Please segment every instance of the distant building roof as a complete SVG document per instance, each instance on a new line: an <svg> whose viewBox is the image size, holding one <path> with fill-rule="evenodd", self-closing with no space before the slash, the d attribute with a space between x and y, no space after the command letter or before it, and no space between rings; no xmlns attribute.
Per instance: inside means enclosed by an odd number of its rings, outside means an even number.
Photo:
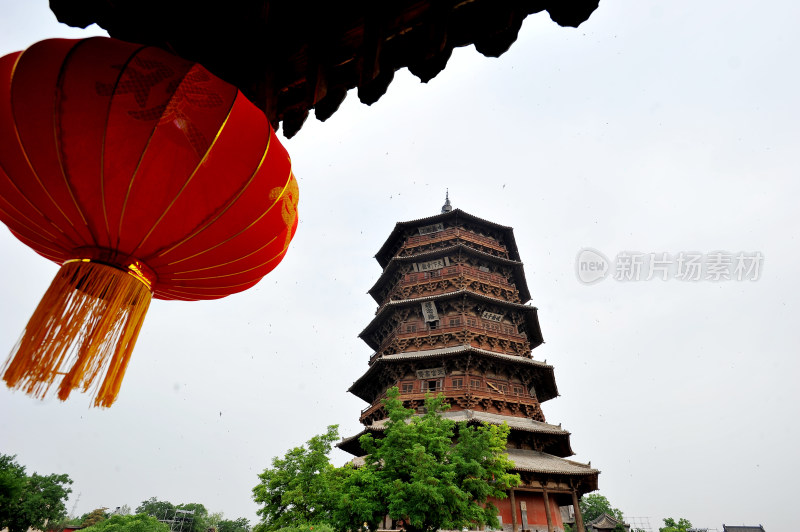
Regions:
<svg viewBox="0 0 800 532"><path fill-rule="evenodd" d="M751 526L743 525L739 526L725 525L723 523L723 532L766 532L762 525L755 526Z"/></svg>
<svg viewBox="0 0 800 532"><path fill-rule="evenodd" d="M607 513L604 513L592 521L588 523L589 527L597 531L608 530L613 530L617 525L621 524L626 525Z"/></svg>

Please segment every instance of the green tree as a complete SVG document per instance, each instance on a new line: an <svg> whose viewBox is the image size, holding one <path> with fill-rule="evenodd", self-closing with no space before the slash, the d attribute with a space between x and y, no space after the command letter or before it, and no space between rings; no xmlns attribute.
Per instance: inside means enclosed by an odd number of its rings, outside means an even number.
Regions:
<svg viewBox="0 0 800 532"><path fill-rule="evenodd" d="M107 519L87 528L83 529L82 532L169 532L169 526L164 523L159 522L156 518L145 514L139 514L135 515L113 515Z"/></svg>
<svg viewBox="0 0 800 532"><path fill-rule="evenodd" d="M234 520L221 520L218 524L217 528L218 532L250 532L249 520L245 518L241 518Z"/></svg>
<svg viewBox="0 0 800 532"><path fill-rule="evenodd" d="M25 467L18 464L15 460L15 456L0 454L0 529L7 527L10 532L26 532L28 528L43 528L47 522L58 522L66 516L65 502L71 490L72 481L66 474L41 476L36 473L28 476L25 471Z"/></svg>
<svg viewBox="0 0 800 532"><path fill-rule="evenodd" d="M256 503L265 505L256 511L262 520L257 529L266 532L286 527L293 527L326 522L330 521L336 490L330 483L337 477L328 457L333 443L338 440L338 425L331 425L325 434L312 437L306 445L290 449L283 458L273 457L272 466L259 475L260 482L253 490L253 497Z"/></svg>
<svg viewBox="0 0 800 532"><path fill-rule="evenodd" d="M89 513L83 518L81 523L81 527L85 528L90 527L103 521L108 518L107 507L96 509Z"/></svg>
<svg viewBox="0 0 800 532"><path fill-rule="evenodd" d="M585 523L588 523L599 517L604 513L609 515L620 522L614 529L615 532L626 532L622 524L623 520L623 515L620 510L611 506L611 504L605 496L596 493L585 495L582 497L579 503L581 514Z"/></svg>
<svg viewBox="0 0 800 532"><path fill-rule="evenodd" d="M659 528L659 532L685 532L693 526L690 521L684 518L680 518L677 522L672 518L664 518L664 527Z"/></svg>
<svg viewBox="0 0 800 532"><path fill-rule="evenodd" d="M175 507L171 502L158 500L156 497L152 497L144 501L135 509L135 514L145 514L160 519L171 518L174 513Z"/></svg>
<svg viewBox="0 0 800 532"><path fill-rule="evenodd" d="M208 515L206 519L206 524L208 528L212 528L217 529L219 524L224 518L223 512L213 512Z"/></svg>
<svg viewBox="0 0 800 532"><path fill-rule="evenodd" d="M342 530L356 530L365 523L374 532L384 515L403 520L405 529L411 532L428 532L442 529L481 528L485 525L498 526L497 508L488 501L488 497L505 498L507 488L519 484L519 477L508 472L513 465L505 452L509 426L488 425L475 427L445 419L440 414L447 408L442 395L426 397L426 414L416 417L413 410L404 408L396 387L390 390L384 403L389 418L382 438L374 438L369 434L362 436L359 443L367 453L364 465L358 468L344 468L337 484L341 494L335 513L336 528Z"/></svg>
<svg viewBox="0 0 800 532"><path fill-rule="evenodd" d="M194 512L191 515L176 513L175 518L180 518L182 514L186 521L184 522L188 525L191 521L191 525L188 529L191 532L205 532L207 527L206 520L208 516L208 512L204 505L199 503L185 503L177 505L176 510ZM183 530L187 530L185 526Z"/></svg>

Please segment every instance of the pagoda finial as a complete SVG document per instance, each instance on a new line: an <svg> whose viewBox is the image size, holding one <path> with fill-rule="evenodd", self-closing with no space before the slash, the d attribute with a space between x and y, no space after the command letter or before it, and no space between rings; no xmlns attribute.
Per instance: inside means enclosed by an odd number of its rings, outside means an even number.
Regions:
<svg viewBox="0 0 800 532"><path fill-rule="evenodd" d="M452 211L452 207L449 198L449 189L446 189L446 200L444 205L442 206L441 213L444 213Z"/></svg>

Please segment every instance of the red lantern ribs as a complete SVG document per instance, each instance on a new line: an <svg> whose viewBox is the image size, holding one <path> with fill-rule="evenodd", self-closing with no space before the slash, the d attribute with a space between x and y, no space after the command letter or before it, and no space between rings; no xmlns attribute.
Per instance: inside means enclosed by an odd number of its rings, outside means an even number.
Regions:
<svg viewBox="0 0 800 532"><path fill-rule="evenodd" d="M280 262L297 227L298 192L288 156L264 115L234 87L214 77L203 67L158 49L104 38L93 38L79 41L54 39L37 43L28 50L0 57L0 219L21 242L62 266L7 361L3 377L9 386L43 398L59 376L58 397L65 400L73 388L95 388L95 406L110 406L115 399L151 297L166 299L192 300L221 298L253 286Z"/></svg>

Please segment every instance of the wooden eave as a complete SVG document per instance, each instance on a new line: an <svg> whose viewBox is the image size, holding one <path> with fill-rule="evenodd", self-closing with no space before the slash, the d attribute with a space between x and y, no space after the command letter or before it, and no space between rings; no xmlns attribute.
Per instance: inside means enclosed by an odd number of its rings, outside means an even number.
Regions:
<svg viewBox="0 0 800 532"><path fill-rule="evenodd" d="M521 428L510 425L511 432L525 432L540 437L550 439L546 452L563 458L574 454L569 443L570 433L556 426L532 420L524 419L530 424L530 428ZM366 434L382 434L385 430L385 419L365 427L356 435L344 438L336 444L338 448L354 456L360 456L365 454L359 443L360 437ZM488 421L484 419L472 417L473 413L481 416L481 412L463 411L450 411L443 413L443 417L447 417L457 422L466 422L471 425L489 424L500 425L500 421ZM513 416L504 416L494 415L498 418L508 418L514 424Z"/></svg>
<svg viewBox="0 0 800 532"><path fill-rule="evenodd" d="M521 262L513 232L513 228L495 223L478 217L457 208L451 211L420 219L402 222L397 222L394 228L375 256L381 268L385 269L394 255L391 250L398 239L403 238L403 234L406 229L419 227L452 220L457 221L462 220L491 228L503 233L506 248L511 260Z"/></svg>
<svg viewBox="0 0 800 532"><path fill-rule="evenodd" d="M412 256L392 257L379 278L368 292L378 304L382 303L376 295L401 264L429 260L455 253L465 253L493 262L510 266L514 269L516 280L515 285L519 293L521 301L525 303L532 298L527 283L522 262L492 255L461 243L452 246L416 254Z"/></svg>
<svg viewBox="0 0 800 532"><path fill-rule="evenodd" d="M388 365L428 359L443 359L470 355L490 358L514 365L525 365L537 374L536 395L540 403L545 402L558 396L559 394L555 379L553 366L542 362L527 358L484 350L467 345L453 347L388 355L376 358L364 374L351 385L347 391L368 403L373 403L378 394L368 392L374 380L379 376L384 366Z"/></svg>
<svg viewBox="0 0 800 532"><path fill-rule="evenodd" d="M459 297L472 298L493 304L522 311L525 315L528 340L531 350L544 343L538 318L538 308L529 305L516 303L491 297L467 290L458 290L451 292L423 297L390 301L378 309L375 316L358 336L375 351L381 346L368 336L382 321L388 312L400 307L413 305L428 301L446 300Z"/></svg>
<svg viewBox="0 0 800 532"><path fill-rule="evenodd" d="M351 88L358 88L359 99L369 106L385 93L396 71L406 67L424 83L444 69L454 48L472 44L484 56L497 57L503 54L517 38L522 22L528 15L546 10L558 25L578 27L597 8L599 0L564 0L558 3L541 0L477 0L316 2L297 0L261 0L220 3L200 3L187 0L50 0L50 7L60 22L83 28L95 22L114 38L162 47L188 59L199 62L216 75L240 88L247 97L265 112L277 130L280 121L288 138L297 133L313 108L318 119L324 121L337 110Z"/></svg>

